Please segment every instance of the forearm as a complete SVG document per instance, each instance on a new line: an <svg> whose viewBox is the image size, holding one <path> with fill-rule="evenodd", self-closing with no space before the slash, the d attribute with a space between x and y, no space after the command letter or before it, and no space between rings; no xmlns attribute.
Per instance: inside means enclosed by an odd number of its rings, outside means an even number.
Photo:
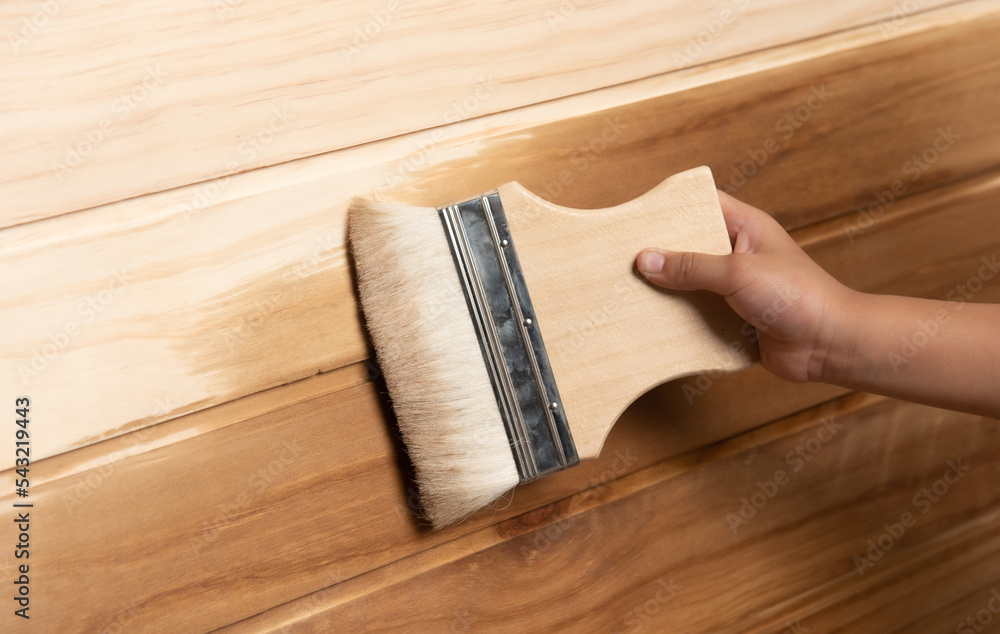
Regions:
<svg viewBox="0 0 1000 634"><path fill-rule="evenodd" d="M833 321L817 366L817 378L825 382L936 406L1000 417L1000 305L976 304L855 293Z"/></svg>

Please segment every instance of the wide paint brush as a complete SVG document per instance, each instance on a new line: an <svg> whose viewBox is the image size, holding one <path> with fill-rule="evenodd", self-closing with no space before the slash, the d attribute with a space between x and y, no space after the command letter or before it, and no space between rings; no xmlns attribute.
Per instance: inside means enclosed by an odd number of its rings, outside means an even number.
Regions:
<svg viewBox="0 0 1000 634"><path fill-rule="evenodd" d="M650 388L672 379L706 371L733 371L752 365L758 356L751 329L717 296L706 292L673 293L651 286L634 270L635 255L645 246L719 254L732 252L711 171L705 166L674 175L638 199L607 209L581 210L553 205L513 182L466 202L431 209L355 199L349 212L349 234L364 315L416 475L424 512L435 527L446 526L485 506L511 488L598 456L607 434L627 406Z"/></svg>

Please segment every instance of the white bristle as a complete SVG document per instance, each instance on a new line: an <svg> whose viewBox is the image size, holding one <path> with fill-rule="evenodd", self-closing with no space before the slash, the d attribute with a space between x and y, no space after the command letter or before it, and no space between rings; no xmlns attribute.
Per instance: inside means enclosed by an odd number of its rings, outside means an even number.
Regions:
<svg viewBox="0 0 1000 634"><path fill-rule="evenodd" d="M350 243L355 262L362 307L411 461L414 465L424 513L436 528L446 526L489 504L518 483L519 478L454 263L437 210L354 199L349 212Z"/></svg>

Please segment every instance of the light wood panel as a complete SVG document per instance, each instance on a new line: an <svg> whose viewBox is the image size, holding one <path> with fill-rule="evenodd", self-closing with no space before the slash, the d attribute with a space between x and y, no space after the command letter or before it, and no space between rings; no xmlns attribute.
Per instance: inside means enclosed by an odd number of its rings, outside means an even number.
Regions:
<svg viewBox="0 0 1000 634"><path fill-rule="evenodd" d="M693 5L681 1L563 2L541 5L525 0L488 4L456 0L372 0L368 2L244 2L237 0L158 2L154 0L101 2L91 0L73 4L8 2L0 6L0 27L9 45L0 49L0 139L5 149L0 167L0 222L6 226L294 159L599 88L883 20L878 30L885 36L895 35L913 12L902 14L891 0L841 2L820 12L793 0L716 0ZM945 0L923 0L920 11L950 3Z"/></svg>
<svg viewBox="0 0 1000 634"><path fill-rule="evenodd" d="M652 466L607 485L602 492L586 491L530 514L509 520L262 615L228 631L324 631L333 626L354 632L390 629L505 631L513 621L524 631L630 631L638 624L659 631L782 631L791 617L816 631L833 631L824 624L847 621L860 631L882 631L943 610L954 620L967 609L967 593L989 591L1000 556L1000 546L990 527L1000 518L1000 498L993 483L1000 472L997 456L1000 422L857 394L699 452ZM880 540L885 524L899 523L903 512L914 518L864 576L856 573L855 555L865 556L869 539ZM952 483L948 493L915 500L924 487L937 487L946 474ZM758 502L745 524L730 523L751 498ZM964 563L972 565L959 584L941 586ZM872 616L844 610L860 601ZM891 600L887 605L874 602L872 592Z"/></svg>
<svg viewBox="0 0 1000 634"><path fill-rule="evenodd" d="M378 401L371 368L360 365L278 388L41 461L33 467L33 494L48 516L35 537L46 546L46 565L36 582L40 598L65 607L49 612L53 625L75 623L81 609L90 615L82 626L99 628L117 619L125 604L139 623L152 618L180 628L221 626L452 540L587 489L600 501L604 484L689 450L699 457L699 449L845 392L819 384L795 385L778 380L759 368L731 375L693 377L662 386L637 401L614 428L599 459L517 489L511 506L485 510L469 522L432 535L411 516L416 501L402 447L397 444L387 405ZM897 206L850 248L872 269L898 267L887 290L942 296L978 270L983 244L976 240L995 225L999 192L991 179L975 179L940 192L918 196ZM836 251L833 243L849 244L847 237L832 224L798 233L810 252ZM958 218L968 235L941 243L937 236ZM889 245L899 240L910 245L914 255L899 264ZM1000 285L985 285L975 301L1000 301ZM87 579L88 595L62 602ZM12 471L6 471L0 491L11 491ZM115 545L116 556L106 557L106 545ZM932 210L922 203L930 196L936 202ZM99 531L74 530L70 527L101 527ZM863 278L846 280L864 289ZM938 269L937 262L956 262Z"/></svg>
<svg viewBox="0 0 1000 634"><path fill-rule="evenodd" d="M736 193L769 209L790 227L847 211L925 144L938 127L958 120L972 129L908 187L907 194L991 167L1000 160L1000 125L993 114L1000 95L993 44L1000 29L995 3L972 3L982 14L960 13L953 24L878 43L879 29L837 37L705 72L753 72L753 62L772 69L759 74L555 122L564 109L551 107L455 124L431 151L411 151L420 134L366 145L206 184L173 190L1 231L0 268L5 271L0 328L19 335L0 344L0 379L35 397L39 416L50 422L35 448L43 457L366 358L367 354L344 244L344 215L348 197L389 181L395 197L422 204L464 197L508 179L519 180L561 204L590 207L615 204L640 193L670 171L690 167L694 155L721 174L746 154L737 140L771 136L775 120L809 99L802 83L812 80L838 94L794 135L795 149L774 156L773 171L762 171ZM611 135L621 133L581 171L576 150L582 140ZM613 99L586 96L574 108L601 107ZM545 187L565 171L573 178L559 193ZM898 85L908 86L906 99L886 101ZM970 232L982 245L991 232ZM621 94L639 100L631 85ZM914 30L920 15L906 22ZM515 125L518 116L532 124Z"/></svg>

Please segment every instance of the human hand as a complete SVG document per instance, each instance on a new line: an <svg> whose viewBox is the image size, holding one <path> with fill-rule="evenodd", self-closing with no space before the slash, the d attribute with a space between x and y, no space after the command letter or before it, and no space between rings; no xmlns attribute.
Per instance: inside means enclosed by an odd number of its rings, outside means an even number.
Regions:
<svg viewBox="0 0 1000 634"><path fill-rule="evenodd" d="M841 324L850 317L850 306L858 294L837 281L812 260L770 215L719 191L719 196L734 254L724 255L667 251L655 248L644 249L637 257L638 270L654 285L677 290L708 290L721 294L736 313L756 328L762 366L782 379L800 382L823 379L825 358Z"/></svg>

